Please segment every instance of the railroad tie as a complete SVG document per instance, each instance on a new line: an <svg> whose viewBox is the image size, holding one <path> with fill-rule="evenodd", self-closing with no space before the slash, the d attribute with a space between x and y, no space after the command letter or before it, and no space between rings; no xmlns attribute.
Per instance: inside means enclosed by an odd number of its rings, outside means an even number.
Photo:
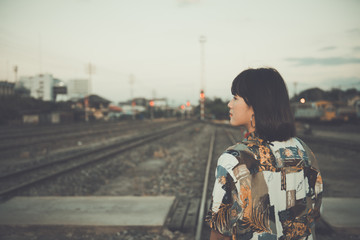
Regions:
<svg viewBox="0 0 360 240"><path fill-rule="evenodd" d="M178 231L186 233L193 233L195 232L197 220L199 212L200 202L200 198L196 198L190 199L186 197L177 197L174 203L172 208L169 213L165 226L172 231Z"/></svg>

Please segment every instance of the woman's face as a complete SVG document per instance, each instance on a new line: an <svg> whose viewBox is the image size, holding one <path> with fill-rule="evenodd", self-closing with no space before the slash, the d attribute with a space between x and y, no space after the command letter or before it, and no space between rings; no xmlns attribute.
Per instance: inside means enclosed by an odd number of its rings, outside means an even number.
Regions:
<svg viewBox="0 0 360 240"><path fill-rule="evenodd" d="M234 126L245 126L248 130L250 132L254 130L255 130L251 125L251 119L254 112L252 107L248 106L243 98L237 95L235 95L231 101L228 104L230 116L230 124ZM255 119L253 119L253 126L255 126Z"/></svg>

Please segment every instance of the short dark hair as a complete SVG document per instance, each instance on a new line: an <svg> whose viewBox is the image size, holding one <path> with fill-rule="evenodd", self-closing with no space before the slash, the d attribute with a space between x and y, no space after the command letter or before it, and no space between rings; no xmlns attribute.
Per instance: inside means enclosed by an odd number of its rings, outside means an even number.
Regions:
<svg viewBox="0 0 360 240"><path fill-rule="evenodd" d="M253 107L255 118L255 124L256 132L259 136L261 138L268 141L285 141L295 136L295 124L293 115L290 107L289 96L284 80L276 69L270 68L264 68L252 69L250 68L240 73L233 81L231 91L234 96L237 95L243 98L248 105Z"/></svg>

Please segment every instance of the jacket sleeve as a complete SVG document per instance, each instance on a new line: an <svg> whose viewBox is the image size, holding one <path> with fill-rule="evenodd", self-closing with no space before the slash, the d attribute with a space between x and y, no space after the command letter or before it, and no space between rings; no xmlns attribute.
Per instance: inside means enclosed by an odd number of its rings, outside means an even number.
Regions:
<svg viewBox="0 0 360 240"><path fill-rule="evenodd" d="M308 183L310 187L313 191L312 190L311 196L313 204L313 210L311 214L313 220L320 218L320 209L322 201L323 183L323 182L319 167L317 160L313 152L312 151L301 139L297 138L300 142L304 148L305 151L308 157L308 160L309 168L307 172Z"/></svg>
<svg viewBox="0 0 360 240"><path fill-rule="evenodd" d="M234 205L232 195L236 189L234 182L235 177L232 170L234 166L239 162L235 157L227 153L223 153L218 160L217 167L215 173L215 181L213 190L212 195L212 200L210 208L205 220L209 224L210 228L226 236L231 236L233 232L233 227L236 221L234 218Z"/></svg>

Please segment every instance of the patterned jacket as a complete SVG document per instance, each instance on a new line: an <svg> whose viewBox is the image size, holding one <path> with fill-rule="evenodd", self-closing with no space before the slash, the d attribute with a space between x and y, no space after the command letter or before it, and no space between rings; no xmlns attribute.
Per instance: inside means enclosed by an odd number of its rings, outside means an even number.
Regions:
<svg viewBox="0 0 360 240"><path fill-rule="evenodd" d="M234 239L241 239L248 240L252 239L261 240L313 239L312 231L316 219L320 217L320 209L323 187L322 180L315 156L305 143L296 137L284 142L266 142L253 133L242 142L230 147L219 157L216 172L216 177L212 197L212 203L206 219L211 228L226 236L230 236Z"/></svg>

